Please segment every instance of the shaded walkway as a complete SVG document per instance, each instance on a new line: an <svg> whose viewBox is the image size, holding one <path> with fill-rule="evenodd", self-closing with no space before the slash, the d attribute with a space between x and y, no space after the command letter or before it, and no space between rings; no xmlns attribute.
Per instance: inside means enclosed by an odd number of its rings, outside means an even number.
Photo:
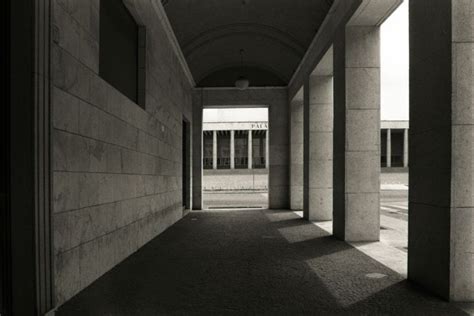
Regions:
<svg viewBox="0 0 474 316"><path fill-rule="evenodd" d="M223 314L227 313L250 314L373 314L466 315L451 305L412 287L397 274L345 243L331 237L323 230L288 211L245 210L241 211L223 211L193 212L116 267L59 309L58 315L145 315L168 314Z"/></svg>

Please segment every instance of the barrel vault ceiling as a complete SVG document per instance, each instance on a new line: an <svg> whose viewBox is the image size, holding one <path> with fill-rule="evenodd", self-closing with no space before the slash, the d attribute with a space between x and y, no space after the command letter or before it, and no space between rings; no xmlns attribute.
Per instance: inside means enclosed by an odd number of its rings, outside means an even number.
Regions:
<svg viewBox="0 0 474 316"><path fill-rule="evenodd" d="M287 85L328 12L334 0L164 0L163 4L175 34L195 80L198 86L233 86L236 79L241 75L248 77L252 86L282 86ZM243 50L242 64L240 50Z"/></svg>

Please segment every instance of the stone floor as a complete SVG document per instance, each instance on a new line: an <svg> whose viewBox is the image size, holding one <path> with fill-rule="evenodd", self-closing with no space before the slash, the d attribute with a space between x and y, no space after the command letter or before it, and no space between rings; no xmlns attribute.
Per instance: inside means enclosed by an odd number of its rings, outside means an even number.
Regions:
<svg viewBox="0 0 474 316"><path fill-rule="evenodd" d="M211 211L192 212L57 310L57 315L147 315L170 314L240 314L387 315L466 315L463 311L425 292L404 280L401 276L354 247L332 237L324 230L313 224L303 220L290 211L246 210Z"/></svg>

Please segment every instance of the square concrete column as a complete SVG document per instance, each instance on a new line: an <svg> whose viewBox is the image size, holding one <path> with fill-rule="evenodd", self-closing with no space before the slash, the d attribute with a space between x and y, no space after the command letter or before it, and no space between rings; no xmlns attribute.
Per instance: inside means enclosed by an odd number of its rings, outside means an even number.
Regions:
<svg viewBox="0 0 474 316"><path fill-rule="evenodd" d="M408 167L408 131L409 131L408 129L404 129L404 134L403 151L403 167Z"/></svg>
<svg viewBox="0 0 474 316"><path fill-rule="evenodd" d="M410 2L410 118L409 143L410 161L408 278L413 281L447 299L455 301L474 301L474 130L474 6L472 0L448 0L442 1L419 0Z"/></svg>
<svg viewBox="0 0 474 316"><path fill-rule="evenodd" d="M252 169L253 167L253 160L252 135L252 130L249 130L248 133L248 169Z"/></svg>
<svg viewBox="0 0 474 316"><path fill-rule="evenodd" d="M231 169L235 169L235 132L236 131L232 130L230 132L230 167Z"/></svg>
<svg viewBox="0 0 474 316"><path fill-rule="evenodd" d="M303 213L305 219L316 221L326 221L332 219L333 207L333 124L333 76L318 76L314 75L309 78L308 84L304 87L308 89L308 96L305 100L304 112L304 122L305 126L304 131L304 146L305 156L304 167L305 171L304 194L304 202Z"/></svg>
<svg viewBox="0 0 474 316"><path fill-rule="evenodd" d="M214 130L213 133L213 153L212 151L213 157L213 168L214 170L217 169L217 131Z"/></svg>
<svg viewBox="0 0 474 316"><path fill-rule="evenodd" d="M290 161L291 159L290 168L290 208L293 210L303 210L303 102L302 95L297 95L290 103Z"/></svg>
<svg viewBox="0 0 474 316"><path fill-rule="evenodd" d="M348 26L336 36L334 47L334 86L335 90L334 109L334 189L333 193L334 211L333 231L335 236L341 239L349 241L379 241L380 221L380 91L380 51L379 26Z"/></svg>
<svg viewBox="0 0 474 316"><path fill-rule="evenodd" d="M266 130L265 132L266 136L265 143L265 168L268 169L269 169L270 164L269 149L269 130Z"/></svg>
<svg viewBox="0 0 474 316"><path fill-rule="evenodd" d="M392 147L391 144L391 128L387 129L386 142L386 167L390 168L391 166Z"/></svg>

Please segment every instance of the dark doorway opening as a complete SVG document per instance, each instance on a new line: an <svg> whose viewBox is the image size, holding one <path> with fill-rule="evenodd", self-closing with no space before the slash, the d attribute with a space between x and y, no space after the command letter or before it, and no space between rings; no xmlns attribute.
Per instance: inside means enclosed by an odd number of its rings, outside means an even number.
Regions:
<svg viewBox="0 0 474 316"><path fill-rule="evenodd" d="M190 175L191 159L190 161L191 155L191 145L190 138L191 138L189 122L184 119L182 123L182 204L184 209L190 209L191 205L190 204Z"/></svg>

